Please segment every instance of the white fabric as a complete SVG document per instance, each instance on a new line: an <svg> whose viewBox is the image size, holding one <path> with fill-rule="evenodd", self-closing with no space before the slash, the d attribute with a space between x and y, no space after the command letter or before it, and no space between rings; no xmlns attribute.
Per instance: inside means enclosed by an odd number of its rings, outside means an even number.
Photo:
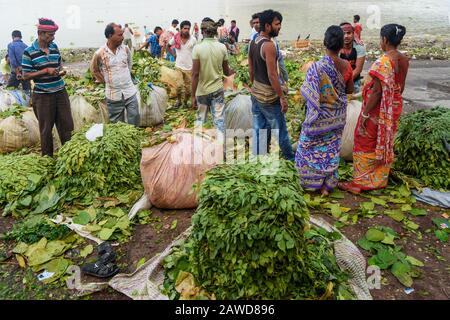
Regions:
<svg viewBox="0 0 450 320"><path fill-rule="evenodd" d="M131 70L132 66L131 53L127 47L123 45L118 47L115 54L105 45L95 53L101 57L100 69L106 82L106 88L105 92L107 99L114 101L122 101L122 96L127 99L135 95L137 92L136 88L131 79Z"/></svg>
<svg viewBox="0 0 450 320"><path fill-rule="evenodd" d="M188 71L192 70L193 64L192 53L193 49L197 42L196 38L192 36L190 38L185 44L181 43L181 47L182 48L178 49L175 48L176 52L176 61L175 66L183 70ZM169 41L169 45L172 46L175 44L175 38L173 38Z"/></svg>

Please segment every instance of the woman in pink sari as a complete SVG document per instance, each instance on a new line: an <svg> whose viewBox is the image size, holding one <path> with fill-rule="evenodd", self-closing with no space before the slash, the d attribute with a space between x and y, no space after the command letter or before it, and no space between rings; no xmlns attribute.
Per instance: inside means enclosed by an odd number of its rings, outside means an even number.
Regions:
<svg viewBox="0 0 450 320"><path fill-rule="evenodd" d="M394 161L394 141L398 126L399 119L402 112L403 103L402 94L404 90L406 78L409 66L409 59L397 50L406 32L405 27L397 24L388 24L381 29L381 47L384 53L372 66L369 72L369 79L364 86L363 93L363 106L355 132L354 159L354 173L352 182L338 184L341 189L354 193L385 188L388 183L388 179L391 167Z"/></svg>

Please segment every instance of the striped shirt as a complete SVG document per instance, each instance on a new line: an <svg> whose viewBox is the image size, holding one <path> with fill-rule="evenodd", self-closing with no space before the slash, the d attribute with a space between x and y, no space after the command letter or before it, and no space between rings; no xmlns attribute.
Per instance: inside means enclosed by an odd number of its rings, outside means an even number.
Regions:
<svg viewBox="0 0 450 320"><path fill-rule="evenodd" d="M49 56L40 48L37 39L30 47L26 48L22 57L22 68L24 73L38 72L46 68L60 68L62 59L58 48L56 44L52 42L49 46ZM65 88L65 84L62 78L59 76L44 75L33 79L35 85L34 90L35 93L53 93L61 91Z"/></svg>

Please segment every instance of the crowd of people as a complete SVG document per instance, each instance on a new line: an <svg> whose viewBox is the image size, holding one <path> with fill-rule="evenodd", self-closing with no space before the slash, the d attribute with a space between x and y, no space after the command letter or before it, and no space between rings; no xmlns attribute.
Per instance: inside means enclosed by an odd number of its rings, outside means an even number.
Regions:
<svg viewBox="0 0 450 320"><path fill-rule="evenodd" d="M325 31L324 44L327 54L309 67L301 92L306 101L306 116L299 139L298 150L294 151L288 134L285 115L288 109L288 76L277 39L284 19L279 12L267 10L253 15L251 20L252 32L249 37L248 60L251 89L254 137L253 153L257 155L269 153L272 134L277 139L284 158L295 162L304 188L327 194L337 187L354 193L386 187L390 169L394 159L393 142L402 108L402 96L409 65L408 58L397 50L406 32L405 27L395 24L384 25L380 33L380 44L383 54L370 68L368 80L361 84L361 74L365 61L365 51L361 36L362 29L359 16L354 16L354 25L348 22L331 26ZM225 136L225 106L223 77L234 74L228 63L229 53L239 40L240 32L234 20L228 29L223 19L216 22L208 17L203 19L200 26L187 21L173 20L167 31L158 26L151 32L145 27L146 43L138 49L147 48L153 57L173 60L184 84L178 88L176 107L187 107L190 99L192 108L197 110L195 126L201 127L211 112L215 128ZM11 76L8 83L15 87L21 84L26 91L33 79L34 85L32 98L34 111L38 119L41 137L42 155L53 155L52 127L56 124L62 144L69 140L73 127L69 100L62 77L66 74L62 67L61 55L54 40L58 27L54 21L40 18L38 28L38 39L28 46L22 42L20 31L13 32L13 41L8 48ZM110 122L125 121L136 126L140 125L137 90L132 78L132 48L129 41L134 31L129 27L110 22L105 29L106 44L95 53L90 68L97 83L104 83ZM354 162L354 177L353 182L338 184L338 172L342 133L346 124L347 95L362 90L362 110L355 133Z"/></svg>

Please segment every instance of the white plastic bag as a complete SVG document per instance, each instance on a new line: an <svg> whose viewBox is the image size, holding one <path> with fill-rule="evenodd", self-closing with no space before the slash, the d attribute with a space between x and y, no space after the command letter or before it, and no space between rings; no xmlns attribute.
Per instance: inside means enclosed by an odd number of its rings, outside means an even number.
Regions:
<svg viewBox="0 0 450 320"><path fill-rule="evenodd" d="M87 139L91 142L94 142L97 138L102 137L103 137L104 129L104 124L94 124L86 133L85 135Z"/></svg>
<svg viewBox="0 0 450 320"><path fill-rule="evenodd" d="M252 104L251 97L246 95L237 95L228 105L225 110L225 115L226 129L232 129L234 130L241 129L245 131L253 129L253 125Z"/></svg>
<svg viewBox="0 0 450 320"><path fill-rule="evenodd" d="M140 119L140 127L147 127L156 125L160 124L164 121L164 117L168 104L168 96L167 91L163 88L152 86L152 90L146 100L141 100L140 93L138 92L139 107Z"/></svg>
<svg viewBox="0 0 450 320"><path fill-rule="evenodd" d="M342 138L342 146L340 155L344 160L351 161L353 160L354 136L354 134L358 120L362 107L362 102L355 100L353 100L348 103L347 109L346 126L345 126Z"/></svg>
<svg viewBox="0 0 450 320"><path fill-rule="evenodd" d="M85 124L96 123L103 123L103 118L101 110L98 110L93 106L89 103L87 101L84 97L77 95L70 97L71 112L74 124L74 131L76 132L82 128Z"/></svg>

